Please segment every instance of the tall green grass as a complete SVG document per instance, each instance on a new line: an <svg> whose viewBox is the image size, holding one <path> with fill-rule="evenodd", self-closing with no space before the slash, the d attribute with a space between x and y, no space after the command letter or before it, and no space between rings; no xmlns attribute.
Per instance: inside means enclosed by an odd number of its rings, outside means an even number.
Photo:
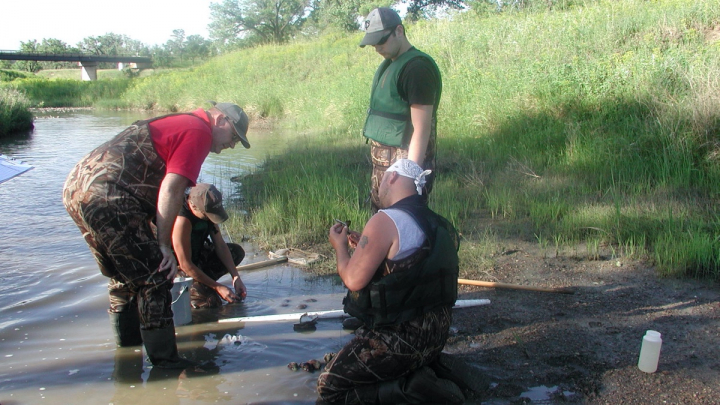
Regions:
<svg viewBox="0 0 720 405"><path fill-rule="evenodd" d="M713 1L631 0L579 3L555 11L458 14L447 20L424 22L408 27L411 42L436 58L444 77L444 92L440 109L438 179L430 205L453 220L466 236L484 234L483 216L516 224L515 233L535 236L549 246L585 243L593 253L605 245L616 253L652 259L662 274L720 277L718 213L720 137L720 3ZM332 217L344 215L362 224L367 215L359 202L366 196L369 168L360 132L369 93L368 86L379 58L372 50L356 48L361 34L250 50L219 58L197 70L143 82L128 94L134 99L146 98L174 108L187 108L208 97L239 102L258 115L282 115L297 130L316 129L324 132L288 147L288 152L272 159L245 183L252 196L253 224L269 244L322 242Z"/></svg>
<svg viewBox="0 0 720 405"><path fill-rule="evenodd" d="M6 84L2 87L11 88L23 93L30 102L32 107L92 107L100 102L101 106L117 108L127 107L127 103L123 101L122 97L130 83L130 79L122 79L95 81L83 81L67 79L50 80L33 78L34 79L18 80Z"/></svg>
<svg viewBox="0 0 720 405"><path fill-rule="evenodd" d="M31 130L33 126L33 118L32 114L28 109L30 104L23 94L15 90L0 88L0 137L19 132Z"/></svg>

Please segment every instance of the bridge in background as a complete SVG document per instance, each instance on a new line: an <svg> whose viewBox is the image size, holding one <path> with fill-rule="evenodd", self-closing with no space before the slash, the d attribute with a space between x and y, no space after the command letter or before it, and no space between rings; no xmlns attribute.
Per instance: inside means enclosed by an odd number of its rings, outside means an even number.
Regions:
<svg viewBox="0 0 720 405"><path fill-rule="evenodd" d="M97 68L98 64L104 62L117 63L120 70L127 64L133 65L140 70L152 67L152 59L149 57L145 57L125 55L99 55L77 54L67 53L69 54L38 53L0 50L0 60L10 60L19 61L23 60L30 61L61 61L78 62L82 69L82 80L91 81L97 79Z"/></svg>

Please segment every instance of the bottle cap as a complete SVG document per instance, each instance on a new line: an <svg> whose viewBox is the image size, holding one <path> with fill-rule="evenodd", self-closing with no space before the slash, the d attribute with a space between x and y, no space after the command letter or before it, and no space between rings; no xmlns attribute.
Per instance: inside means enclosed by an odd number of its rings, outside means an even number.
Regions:
<svg viewBox="0 0 720 405"><path fill-rule="evenodd" d="M645 336L647 338L653 340L661 340L661 333L653 330L647 330Z"/></svg>

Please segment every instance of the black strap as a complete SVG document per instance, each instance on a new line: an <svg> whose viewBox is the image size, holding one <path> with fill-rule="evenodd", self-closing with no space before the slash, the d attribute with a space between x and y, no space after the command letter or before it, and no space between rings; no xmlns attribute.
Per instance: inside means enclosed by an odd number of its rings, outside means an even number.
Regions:
<svg viewBox="0 0 720 405"><path fill-rule="evenodd" d="M369 107L367 111L368 115L376 115L384 118L396 120L401 121L407 121L409 117L409 115L405 114L399 114L391 113L375 110Z"/></svg>

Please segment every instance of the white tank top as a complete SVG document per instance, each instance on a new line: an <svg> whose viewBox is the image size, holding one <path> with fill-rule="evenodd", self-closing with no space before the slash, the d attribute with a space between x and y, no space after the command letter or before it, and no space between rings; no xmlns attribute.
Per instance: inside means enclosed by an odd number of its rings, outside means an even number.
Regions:
<svg viewBox="0 0 720 405"><path fill-rule="evenodd" d="M409 256L422 246L426 238L422 230L411 216L404 211L397 209L378 210L384 213L393 220L399 235L399 249L395 256L390 259L394 260L399 260Z"/></svg>

